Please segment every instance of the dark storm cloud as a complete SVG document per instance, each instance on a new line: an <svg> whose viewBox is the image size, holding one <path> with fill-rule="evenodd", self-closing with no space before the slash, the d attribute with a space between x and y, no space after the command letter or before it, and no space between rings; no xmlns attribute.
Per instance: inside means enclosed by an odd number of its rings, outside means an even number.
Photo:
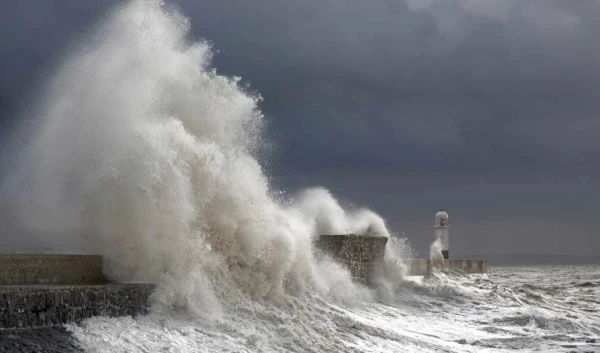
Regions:
<svg viewBox="0 0 600 353"><path fill-rule="evenodd" d="M60 59L71 44L81 38L82 33L88 30L91 23L97 20L106 13L106 8L117 1L90 2L86 1L66 1L7 0L0 3L0 130L13 125L17 119L16 116L27 103L28 96L33 89L40 84L52 68L57 65Z"/></svg>
<svg viewBox="0 0 600 353"><path fill-rule="evenodd" d="M440 205L448 208L461 234L454 243L458 252L548 252L593 253L600 244L593 233L596 190L600 189L600 120L597 116L600 106L600 47L598 43L600 6L597 1L378 0L250 1L206 1L178 0L170 3L189 17L194 38L211 40L217 52L213 63L219 72L239 76L264 97L263 110L271 120L270 131L279 147L277 156L267 164L277 184L293 188L318 184L330 187L338 196L369 206L386 217L394 229L405 231L421 249L429 242L432 213ZM105 14L111 4L97 1L4 1L0 8L0 110L3 129L11 125L27 93L88 25Z"/></svg>
<svg viewBox="0 0 600 353"><path fill-rule="evenodd" d="M373 208L385 217L394 230L404 231L416 248L425 252L431 238L431 219L437 205L451 209L457 234L453 250L464 253L501 252L594 253L599 241L594 237L596 197L600 176L597 161L600 157L599 82L599 48L595 43L600 29L597 19L600 9L596 1L566 2L554 1L327 1L295 3L264 0L250 2L228 1L207 4L179 0L178 5L191 17L194 35L211 39L218 51L214 63L220 71L241 76L265 97L264 111L275 118L274 132L282 146L281 184L301 187L320 184L332 189L336 195Z"/></svg>
<svg viewBox="0 0 600 353"><path fill-rule="evenodd" d="M195 34L211 39L220 52L215 59L217 68L245 77L265 96L265 110L277 118L286 149L294 165L303 170L338 168L355 168L357 161L374 168L403 169L408 173L453 172L479 173L501 169L537 169L584 165L596 159L600 153L600 143L595 136L600 127L595 114L598 107L599 50L594 44L599 28L595 17L600 11L596 2L506 1L374 1L330 1L292 4L278 1L200 3L179 1L185 13L191 16Z"/></svg>

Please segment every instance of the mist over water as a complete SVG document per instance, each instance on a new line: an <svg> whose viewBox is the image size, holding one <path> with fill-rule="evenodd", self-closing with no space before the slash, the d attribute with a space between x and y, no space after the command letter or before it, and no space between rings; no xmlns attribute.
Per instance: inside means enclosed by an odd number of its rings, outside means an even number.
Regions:
<svg viewBox="0 0 600 353"><path fill-rule="evenodd" d="M43 99L36 112L31 142L22 154L17 169L3 187L4 199L11 200L10 211L15 216L13 228L25 234L41 234L54 248L103 254L107 275L117 281L147 281L160 283L155 299L157 310L173 308L206 316L218 313L225 296L237 292L257 298L310 290L326 295L342 277L347 281L340 286L354 288L345 270L327 261L320 263L313 256L312 241L316 235L327 233L388 234L384 221L368 209L345 211L327 190L318 188L303 191L287 203L275 197L257 157L264 144L264 118L257 106L260 97L241 89L238 78L220 76L210 65L212 50L209 43L190 41L188 20L159 1L132 1L113 12L65 62L45 88Z"/></svg>
<svg viewBox="0 0 600 353"><path fill-rule="evenodd" d="M438 236L432 244L431 243L430 249L429 260L433 263L443 263L444 260L442 252L442 245L441 240Z"/></svg>

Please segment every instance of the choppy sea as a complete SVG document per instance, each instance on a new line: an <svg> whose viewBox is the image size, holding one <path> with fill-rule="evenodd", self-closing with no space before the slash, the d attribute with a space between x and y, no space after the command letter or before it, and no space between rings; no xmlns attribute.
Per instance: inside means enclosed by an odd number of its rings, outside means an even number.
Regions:
<svg viewBox="0 0 600 353"><path fill-rule="evenodd" d="M490 267L488 275L468 275L457 273L439 273L429 278L411 277L393 290L388 301L379 300L349 303L329 302L315 295L291 296L270 301L262 300L243 310L225 311L223 318L215 321L152 314L141 318L93 318L79 325L68 325L79 346L89 352L516 352L600 352L600 266Z"/></svg>

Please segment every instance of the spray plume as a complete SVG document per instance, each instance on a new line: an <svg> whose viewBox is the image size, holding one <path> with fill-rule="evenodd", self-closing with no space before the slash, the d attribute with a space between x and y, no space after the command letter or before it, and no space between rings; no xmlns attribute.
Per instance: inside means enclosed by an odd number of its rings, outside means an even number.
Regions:
<svg viewBox="0 0 600 353"><path fill-rule="evenodd" d="M349 276L338 267L317 262L312 255L312 241L319 233L348 233L388 235L384 220L369 210L345 212L327 190L317 188L301 192L291 204L286 205L271 196L268 180L256 158L262 146L264 118L256 106L261 97L245 93L238 84L239 79L220 76L210 67L211 46L204 42L191 42L188 38L189 24L186 18L168 9L157 0L130 2L111 14L80 49L70 56L46 88L38 111L32 141L21 157L17 170L3 186L21 232L49 235L55 247L70 245L104 255L107 274L114 280L159 282L154 300L159 308L176 308L204 314L218 312L224 296L247 295L260 298L310 288L327 293L335 286L351 287Z"/></svg>

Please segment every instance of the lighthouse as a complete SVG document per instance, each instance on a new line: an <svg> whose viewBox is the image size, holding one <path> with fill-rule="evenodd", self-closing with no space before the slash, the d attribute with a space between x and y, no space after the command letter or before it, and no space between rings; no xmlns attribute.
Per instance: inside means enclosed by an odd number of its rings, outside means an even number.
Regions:
<svg viewBox="0 0 600 353"><path fill-rule="evenodd" d="M407 276L426 276L437 270L456 270L471 274L483 274L487 273L487 260L483 259L449 259L449 215L442 209L435 214L434 229L434 244L432 244L429 258L413 259L408 259L401 261L408 269L406 273Z"/></svg>
<svg viewBox="0 0 600 353"><path fill-rule="evenodd" d="M439 239L441 244L442 254L444 259L449 259L449 233L448 214L442 209L435 215L434 234L434 240Z"/></svg>

